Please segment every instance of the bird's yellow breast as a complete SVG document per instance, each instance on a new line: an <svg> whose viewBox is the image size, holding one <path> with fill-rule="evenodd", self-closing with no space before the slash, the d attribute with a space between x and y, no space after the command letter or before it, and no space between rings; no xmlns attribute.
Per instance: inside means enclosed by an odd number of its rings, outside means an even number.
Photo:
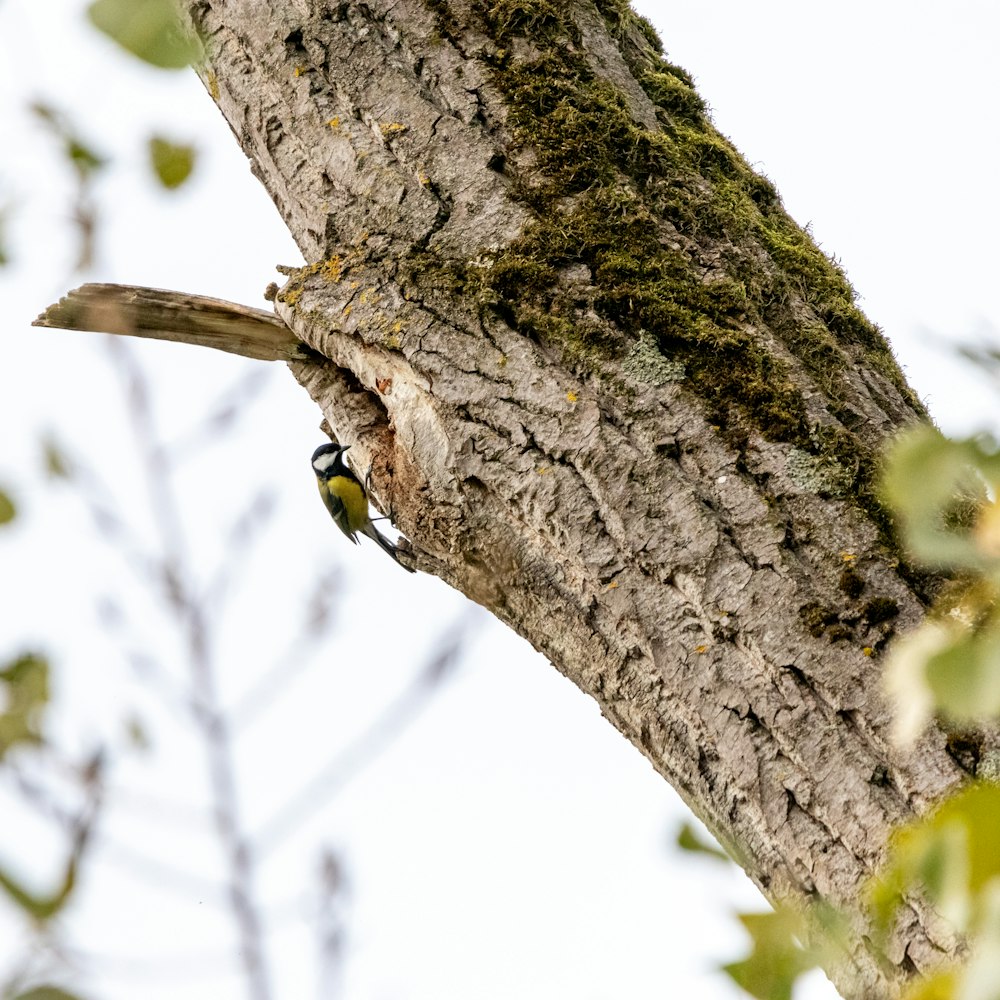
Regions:
<svg viewBox="0 0 1000 1000"><path fill-rule="evenodd" d="M331 494L339 498L346 510L350 531L355 532L359 531L367 525L369 520L367 499L360 483L354 479L342 476L335 476L325 481Z"/></svg>

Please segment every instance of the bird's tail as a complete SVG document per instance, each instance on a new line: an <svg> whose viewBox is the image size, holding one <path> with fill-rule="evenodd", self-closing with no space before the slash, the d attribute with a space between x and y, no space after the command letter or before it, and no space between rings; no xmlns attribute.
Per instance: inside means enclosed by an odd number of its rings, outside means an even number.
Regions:
<svg viewBox="0 0 1000 1000"><path fill-rule="evenodd" d="M375 525L370 522L368 525L361 529L361 533L373 540L377 545L392 557L397 564L407 571L413 573L415 570L401 562L398 555L399 550L397 546L387 538L379 532Z"/></svg>

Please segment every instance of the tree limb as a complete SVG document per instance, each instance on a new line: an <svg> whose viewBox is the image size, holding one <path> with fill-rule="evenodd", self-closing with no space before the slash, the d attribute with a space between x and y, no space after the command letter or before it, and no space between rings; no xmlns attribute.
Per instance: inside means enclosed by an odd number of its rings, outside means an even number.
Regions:
<svg viewBox="0 0 1000 1000"><path fill-rule="evenodd" d="M38 317L32 326L127 335L204 346L258 360L281 361L305 360L312 354L273 313L209 297L137 286L102 283L88 283L70 292Z"/></svg>

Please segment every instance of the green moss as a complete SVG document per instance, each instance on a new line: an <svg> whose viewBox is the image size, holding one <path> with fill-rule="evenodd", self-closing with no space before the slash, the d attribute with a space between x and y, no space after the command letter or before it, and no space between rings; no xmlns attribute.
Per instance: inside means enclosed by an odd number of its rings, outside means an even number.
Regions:
<svg viewBox="0 0 1000 1000"><path fill-rule="evenodd" d="M488 5L481 4L492 25L496 41L505 45L515 36L549 39L565 36L578 43L580 39L575 27L563 20L556 5L546 0L496 0Z"/></svg>
<svg viewBox="0 0 1000 1000"><path fill-rule="evenodd" d="M839 617L836 611L823 606L816 602L811 602L799 608L799 617L809 633L815 637L820 637L829 628L839 623Z"/></svg>
<svg viewBox="0 0 1000 1000"><path fill-rule="evenodd" d="M639 82L651 100L669 113L693 119L700 119L706 112L705 102L690 84L679 78L677 74L657 71L649 71L640 78Z"/></svg>
<svg viewBox="0 0 1000 1000"><path fill-rule="evenodd" d="M921 413L879 331L855 307L853 290L842 271L786 213L771 182L755 173L729 141L712 127L690 75L664 58L656 34L621 0L596 1L634 76L658 108L659 127L649 129L634 119L626 95L594 75L579 48L577 32L554 0L482 0L477 6L484 30L501 47L489 57L495 82L508 99L508 123L517 143L531 151L535 166L511 177L522 199L537 212L519 240L462 274L461 283L475 282L482 304L531 337L560 346L567 357L586 367L630 359L655 380L679 378L704 400L710 419L739 447L751 432L795 446L818 492L850 493L887 534L892 524L875 494L877 458L856 434L840 425L817 428L809 418L785 351L795 357L830 401L831 415L839 416L846 378L861 360L877 369ZM587 312L559 296L558 269L584 264L593 280L593 305L604 326L580 321ZM444 0L428 0L445 35L451 25ZM748 332L764 326L783 343L781 352L768 348L766 339ZM530 43L528 58L514 58L526 48L511 44L518 36ZM812 318L791 304L803 298Z"/></svg>
<svg viewBox="0 0 1000 1000"><path fill-rule="evenodd" d="M852 567L847 567L841 572L839 580L839 589L852 600L857 599L863 592L866 585L864 580Z"/></svg>
<svg viewBox="0 0 1000 1000"><path fill-rule="evenodd" d="M655 28L649 20L643 16L636 16L635 21L636 26L654 52L661 54L663 53L663 47L662 42Z"/></svg>
<svg viewBox="0 0 1000 1000"><path fill-rule="evenodd" d="M889 598L882 597L872 599L863 608L863 618L870 625L877 625L899 615L899 608L896 601Z"/></svg>

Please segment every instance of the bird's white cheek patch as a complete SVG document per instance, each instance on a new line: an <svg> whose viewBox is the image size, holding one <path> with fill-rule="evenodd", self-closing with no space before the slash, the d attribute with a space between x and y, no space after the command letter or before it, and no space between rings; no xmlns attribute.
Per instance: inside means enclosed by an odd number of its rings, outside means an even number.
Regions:
<svg viewBox="0 0 1000 1000"><path fill-rule="evenodd" d="M328 453L320 456L313 462L314 469L319 472L327 472L335 462L337 457L335 453Z"/></svg>

